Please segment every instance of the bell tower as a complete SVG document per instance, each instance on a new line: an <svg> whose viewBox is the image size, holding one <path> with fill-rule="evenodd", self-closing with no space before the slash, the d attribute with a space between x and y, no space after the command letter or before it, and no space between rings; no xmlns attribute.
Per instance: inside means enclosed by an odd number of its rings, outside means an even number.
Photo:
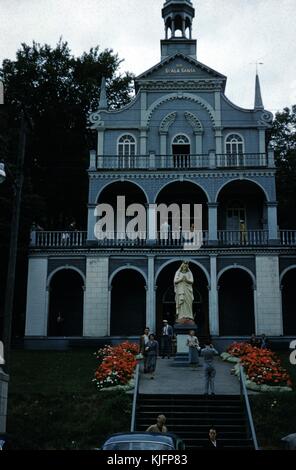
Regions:
<svg viewBox="0 0 296 470"><path fill-rule="evenodd" d="M161 41L161 58L162 60L178 52L182 53L196 59L196 40L192 40L192 27L193 19L195 16L195 11L191 0L166 0L162 10L162 16L164 20L165 28L165 39Z"/></svg>

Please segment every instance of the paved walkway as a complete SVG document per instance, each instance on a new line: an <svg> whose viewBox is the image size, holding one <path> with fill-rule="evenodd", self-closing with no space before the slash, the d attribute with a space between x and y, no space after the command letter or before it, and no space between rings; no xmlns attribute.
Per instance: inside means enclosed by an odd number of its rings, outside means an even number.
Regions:
<svg viewBox="0 0 296 470"><path fill-rule="evenodd" d="M204 393L204 370L203 366L193 370L188 367L176 367L172 366L174 359L164 359L158 358L157 363L155 377L153 381L150 376L142 373L140 375L139 393L144 394L195 394L199 395ZM234 366L217 358L215 362L216 371L215 388L216 395L236 395L240 394L240 387L238 378L230 374L230 370ZM201 364L204 362L201 359Z"/></svg>

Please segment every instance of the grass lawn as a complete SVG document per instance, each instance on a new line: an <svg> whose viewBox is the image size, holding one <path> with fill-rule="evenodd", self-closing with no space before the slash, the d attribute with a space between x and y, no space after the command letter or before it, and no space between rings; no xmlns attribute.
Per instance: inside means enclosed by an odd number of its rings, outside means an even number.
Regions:
<svg viewBox="0 0 296 470"><path fill-rule="evenodd" d="M128 431L130 426L131 396L123 393L113 392L99 392L92 381L93 375L96 365L96 361L92 351L86 350L79 350L67 352L30 351L13 351L12 358L11 380L9 391L7 431L14 449L90 449L99 447L109 433L124 431Z"/></svg>
<svg viewBox="0 0 296 470"><path fill-rule="evenodd" d="M293 392L287 393L251 395L252 410L258 439L260 447L267 449L281 449L281 444L280 439L285 436L291 433L296 433L296 366L292 366L289 361L289 353L281 353L280 356L284 367L289 371L293 384Z"/></svg>

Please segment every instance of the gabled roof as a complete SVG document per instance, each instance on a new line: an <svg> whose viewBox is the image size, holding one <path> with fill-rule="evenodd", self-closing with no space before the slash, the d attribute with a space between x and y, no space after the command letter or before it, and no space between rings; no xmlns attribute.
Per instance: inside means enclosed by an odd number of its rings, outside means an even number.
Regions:
<svg viewBox="0 0 296 470"><path fill-rule="evenodd" d="M135 82L147 79L153 79L153 75L157 74L157 72L160 72L162 68L164 69L170 64L177 59L181 59L188 63L192 67L196 68L196 78L193 72L189 78L194 80L200 78L198 75L198 71L204 72L209 75L208 79L217 79L226 81L227 77L216 71L204 64L188 56L179 52L175 54L160 62L154 66L137 77L136 76Z"/></svg>

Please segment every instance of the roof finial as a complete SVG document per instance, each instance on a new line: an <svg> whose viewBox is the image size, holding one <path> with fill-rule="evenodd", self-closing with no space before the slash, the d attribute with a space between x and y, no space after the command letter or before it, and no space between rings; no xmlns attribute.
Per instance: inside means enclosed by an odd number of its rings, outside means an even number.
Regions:
<svg viewBox="0 0 296 470"><path fill-rule="evenodd" d="M102 77L101 84L100 96L99 105L99 109L101 110L108 109L107 97L106 90L106 78L104 77Z"/></svg>

